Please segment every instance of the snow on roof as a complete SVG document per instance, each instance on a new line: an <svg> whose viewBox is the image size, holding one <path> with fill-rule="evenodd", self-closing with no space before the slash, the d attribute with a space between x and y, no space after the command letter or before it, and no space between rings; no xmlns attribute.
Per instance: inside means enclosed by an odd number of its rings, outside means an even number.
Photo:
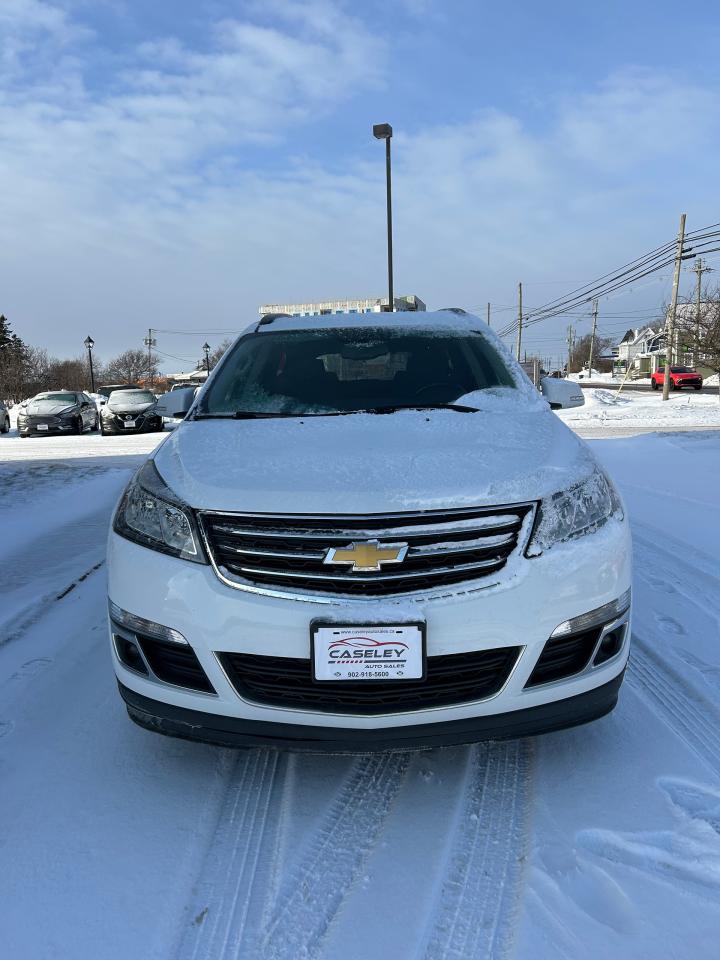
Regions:
<svg viewBox="0 0 720 960"><path fill-rule="evenodd" d="M278 331L367 328L375 327L447 331L454 330L458 332L476 330L480 327L487 327L486 322L471 314L448 309L436 311L401 311L364 314L353 314L339 313L301 317L278 317L260 327L260 331Z"/></svg>

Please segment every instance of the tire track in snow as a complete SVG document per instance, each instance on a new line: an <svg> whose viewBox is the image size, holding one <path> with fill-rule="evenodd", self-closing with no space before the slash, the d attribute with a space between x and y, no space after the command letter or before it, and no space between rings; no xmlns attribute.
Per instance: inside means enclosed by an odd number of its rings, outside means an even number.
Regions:
<svg viewBox="0 0 720 960"><path fill-rule="evenodd" d="M359 876L376 842L403 781L412 753L381 753L365 755L357 759L297 865L289 873L280 889L257 952L237 953L237 960L262 957L268 960L310 960L317 958L334 920Z"/></svg>
<svg viewBox="0 0 720 960"><path fill-rule="evenodd" d="M423 960L495 960L508 955L512 946L519 907L527 845L529 841L528 823L531 794L532 748L529 740L483 743L468 748L468 773L458 821L444 876L422 954Z"/></svg>
<svg viewBox="0 0 720 960"><path fill-rule="evenodd" d="M217 826L206 855L197 894L190 909L190 922L176 955L177 960L228 960L232 957L255 960L253 955L243 950L247 923L253 900L253 887L264 855L270 847L265 834L272 829L271 810L278 792L276 787L286 760L277 750L256 749L239 754L235 760L219 815Z"/></svg>
<svg viewBox="0 0 720 960"><path fill-rule="evenodd" d="M207 853L201 879L189 912L190 922L176 955L177 960L260 960L265 957L280 960L316 957L331 925L373 847L409 764L410 754L364 755L356 760L294 868L278 884L274 860L282 821L282 806L289 757L272 750L258 750L239 757L231 775L214 834Z"/></svg>
<svg viewBox="0 0 720 960"><path fill-rule="evenodd" d="M627 681L640 698L644 700L654 714L666 723L716 776L720 776L720 713L715 705L694 690L681 675L665 662L634 632L633 637L634 649L631 653Z"/></svg>
<svg viewBox="0 0 720 960"><path fill-rule="evenodd" d="M56 588L42 596L35 598L32 602L27 604L5 624L0 632L0 645L16 640L25 634L51 611L53 603L62 600L77 587L105 564L105 560L100 560L68 582L62 588Z"/></svg>

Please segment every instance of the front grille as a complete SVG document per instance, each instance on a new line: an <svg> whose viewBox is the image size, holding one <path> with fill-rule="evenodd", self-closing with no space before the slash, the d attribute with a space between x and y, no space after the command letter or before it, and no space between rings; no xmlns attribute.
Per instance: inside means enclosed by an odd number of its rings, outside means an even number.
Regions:
<svg viewBox="0 0 720 960"><path fill-rule="evenodd" d="M153 672L158 679L170 684L203 692L216 693L190 645L164 641L143 636L136 636L143 653Z"/></svg>
<svg viewBox="0 0 720 960"><path fill-rule="evenodd" d="M491 576L501 570L518 546L519 535L532 503L500 507L359 516L253 515L207 513L200 515L211 552L221 574L241 584L336 594L375 596L421 591ZM401 563L383 566L379 571L355 572L349 567L324 564L329 547L343 548L372 539L380 545L408 544L407 554Z"/></svg>
<svg viewBox="0 0 720 960"><path fill-rule="evenodd" d="M567 678L580 672L587 667L600 635L602 627L596 627L584 632L548 640L526 685L530 687Z"/></svg>
<svg viewBox="0 0 720 960"><path fill-rule="evenodd" d="M327 681L317 682L312 679L311 660L221 652L218 657L230 681L238 694L246 700L261 704L323 712L362 714L383 714L459 704L489 698L501 690L519 657L522 647L507 647L482 651L429 657L427 661L427 676L425 680L397 682Z"/></svg>

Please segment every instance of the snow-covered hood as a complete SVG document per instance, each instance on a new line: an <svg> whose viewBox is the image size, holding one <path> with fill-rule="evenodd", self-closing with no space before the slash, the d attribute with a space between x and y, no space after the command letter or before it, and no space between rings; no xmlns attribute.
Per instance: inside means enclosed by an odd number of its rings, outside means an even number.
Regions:
<svg viewBox="0 0 720 960"><path fill-rule="evenodd" d="M32 416L38 416L49 417L59 415L76 407L77 403L59 402L55 400L43 399L41 400L30 400L25 408L22 408L20 412Z"/></svg>
<svg viewBox="0 0 720 960"><path fill-rule="evenodd" d="M588 474L595 463L588 447L553 414L544 402L520 410L470 413L441 410L291 419L184 421L162 445L153 458L161 475L174 492L194 508L271 513L367 513L473 505L489 505L534 500L567 487Z"/></svg>
<svg viewBox="0 0 720 960"><path fill-rule="evenodd" d="M121 399L116 400L114 399L107 402L106 407L115 413L129 413L140 414L145 412L155 405L156 401L136 401Z"/></svg>

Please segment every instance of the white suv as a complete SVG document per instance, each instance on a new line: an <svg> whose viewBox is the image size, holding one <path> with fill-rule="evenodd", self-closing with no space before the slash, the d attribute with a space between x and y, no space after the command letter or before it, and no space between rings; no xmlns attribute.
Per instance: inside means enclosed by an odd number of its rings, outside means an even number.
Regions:
<svg viewBox="0 0 720 960"><path fill-rule="evenodd" d="M239 337L201 391L176 391L160 399L158 409L166 417L188 415L133 478L119 502L108 542L111 651L121 692L133 721L161 733L228 745L274 744L314 749L428 746L551 731L601 717L614 707L628 657L631 557L629 532L621 499L585 444L563 424L488 327L470 314L444 312L263 318ZM554 406L583 403L577 385L546 380Z"/></svg>

